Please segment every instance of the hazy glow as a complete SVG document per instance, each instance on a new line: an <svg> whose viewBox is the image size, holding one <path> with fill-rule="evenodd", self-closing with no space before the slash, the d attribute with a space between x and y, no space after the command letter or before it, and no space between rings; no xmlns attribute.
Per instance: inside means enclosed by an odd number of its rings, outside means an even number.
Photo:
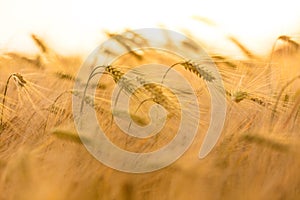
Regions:
<svg viewBox="0 0 300 200"><path fill-rule="evenodd" d="M8 0L6 1L0 0L0 22L1 26L0 41L0 50L8 49L32 50L33 45L28 36L29 34L33 32L45 38L52 43L54 48L63 53L72 53L77 52L90 53L103 39L102 30L121 31L125 28L139 28L154 27L161 24L168 28L179 30L184 28L196 33L199 37L208 42L213 41L215 46L222 46L224 38L224 33L234 35L255 51L262 52L261 46L269 45L279 34L296 34L299 30L297 26L300 24L300 2L295 0L275 1L250 0L246 1L219 1L215 0L205 1L202 0L198 1L189 0L179 1L164 1L160 0L144 1L133 0L119 1L114 0L98 1L75 1L67 0L63 1L57 0L48 1L42 0ZM218 25L217 29L191 19L192 15L199 15L215 21Z"/></svg>

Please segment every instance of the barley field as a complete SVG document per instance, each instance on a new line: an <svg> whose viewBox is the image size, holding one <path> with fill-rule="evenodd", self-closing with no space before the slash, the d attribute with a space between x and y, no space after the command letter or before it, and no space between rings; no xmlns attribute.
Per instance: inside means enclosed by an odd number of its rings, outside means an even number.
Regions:
<svg viewBox="0 0 300 200"><path fill-rule="evenodd" d="M82 55L65 56L56 52L48 41L37 35L29 35L39 51L37 54L13 52L2 52L0 58L0 199L7 200L77 200L86 199L123 200L215 199L261 199L296 200L300 198L300 142L299 138L300 120L300 39L284 35L278 36L268 55L257 55L236 38L232 37L228 39L244 56L237 58L206 50L216 65L222 77L225 89L227 109L225 124L220 138L213 150L202 160L197 157L210 121L210 97L205 84L215 78L205 70L199 72L195 63L181 60L177 57L164 52L149 50L142 52L131 52L121 57L109 66L100 66L104 73L97 85L95 99L90 101L91 95L73 89L77 74L85 59ZM154 83L146 84L134 92L139 98L130 100L130 113L133 122L143 126L150 122L148 111L153 104L159 104L168 111L167 122L159 134L147 139L137 139L124 134L113 122L110 99L113 87L121 82L126 90L131 90L131 85L124 81L124 74L130 69L151 62L159 62L177 71L190 82L197 96L201 116L197 134L188 150L174 163L157 171L138 174L121 172L104 165L92 156L84 146L75 128L72 109L72 98L81 98L85 105L94 107L100 124L105 130L106 136L118 146L126 150L140 153L152 151L162 147L174 138L180 117L180 105L173 92ZM130 49L133 42L125 40L120 42ZM107 33L107 37L112 37L116 33ZM187 48L198 50L186 43ZM114 115L123 115L117 111ZM147 98L151 100L142 102Z"/></svg>

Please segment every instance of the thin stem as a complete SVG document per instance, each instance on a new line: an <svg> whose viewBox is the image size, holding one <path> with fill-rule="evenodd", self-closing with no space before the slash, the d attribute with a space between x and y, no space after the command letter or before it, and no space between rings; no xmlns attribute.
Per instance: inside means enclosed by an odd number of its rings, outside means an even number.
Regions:
<svg viewBox="0 0 300 200"><path fill-rule="evenodd" d="M82 113L84 104L84 100L86 95L87 88L91 79L97 74L103 73L105 72L101 72L93 73L100 68L105 68L108 66L98 66L94 68L91 72L88 79L86 84L84 90L83 96L81 104L80 113Z"/></svg>
<svg viewBox="0 0 300 200"><path fill-rule="evenodd" d="M2 106L1 115L0 121L0 125L3 125L3 121L4 109L5 102L8 88L9 80L10 82L11 76L12 78L14 74L11 74L7 80L3 96Z"/></svg>

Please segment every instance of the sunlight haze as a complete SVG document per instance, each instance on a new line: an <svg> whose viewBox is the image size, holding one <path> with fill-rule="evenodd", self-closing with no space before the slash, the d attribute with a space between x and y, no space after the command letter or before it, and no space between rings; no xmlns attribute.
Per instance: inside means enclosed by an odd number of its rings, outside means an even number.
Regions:
<svg viewBox="0 0 300 200"><path fill-rule="evenodd" d="M202 1L195 1L191 0L179 1L139 1L135 0L131 1L73 1L69 0L63 1L55 0L51 1L39 0L29 0L25 1L15 0L6 1L0 0L0 22L1 26L0 43L0 51L10 50L33 51L35 48L29 36L32 32L45 39L51 44L53 48L62 53L81 53L86 54L90 52L105 39L104 37L103 30L112 31L121 31L127 28L133 29L155 27L162 25L167 28L179 31L184 30L193 31L197 38L206 42L217 49L221 49L226 36L224 35L232 35L236 37L254 51L261 53L268 51L271 44L279 35L286 34L299 37L296 33L299 31L297 26L300 22L300 8L299 1L261 1L257 0L247 1ZM194 19L193 16L199 16L210 20L217 25L213 27Z"/></svg>

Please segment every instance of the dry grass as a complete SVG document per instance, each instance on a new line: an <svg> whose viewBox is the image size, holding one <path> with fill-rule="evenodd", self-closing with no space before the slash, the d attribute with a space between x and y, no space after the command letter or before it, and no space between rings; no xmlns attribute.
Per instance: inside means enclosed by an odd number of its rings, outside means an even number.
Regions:
<svg viewBox="0 0 300 200"><path fill-rule="evenodd" d="M104 74L96 86L96 98L84 91L74 91L73 86L77 72L82 62L80 57L65 57L58 55L39 37L31 35L40 50L40 54L32 56L15 53L8 53L0 57L0 106L1 110L0 137L0 199L106 199L285 199L300 199L300 182L299 169L300 165L299 134L300 123L299 50L295 50L299 42L287 36L281 36L277 39L284 42L283 47L274 46L269 58L259 58L234 38L230 39L248 56L243 61L221 55L210 54L216 63L223 78L227 96L227 118L221 138L217 145L205 159L198 160L197 156L210 121L210 98L204 82L214 82L214 76L199 64L189 61L183 61L175 56L153 50L127 54L108 66L96 67L89 77L93 78L97 72ZM178 103L176 95L166 88L147 81L147 77L137 73L138 78L133 80L125 75L127 71L151 61L164 64L173 68L185 77L195 89L200 106L201 118L198 133L192 145L182 157L170 166L158 171L139 175L123 173L105 166L90 155L82 144L74 127L72 112L72 97L80 98L85 106L91 106L96 109L99 123L106 132L108 138L121 148L137 152L147 152L156 150L172 140L180 119L180 110L185 108ZM129 93L135 90L134 96L130 101L131 115L133 122L143 126L149 123L148 110L154 103L164 107L174 115L168 115L165 126L160 133L147 139L139 139L126 136L112 121L111 100L112 90L117 84ZM132 50L146 40L132 32L130 37L118 36L117 40L121 47ZM283 53L284 45L292 46L294 50ZM272 79L272 88L270 88L270 75L273 71L277 73ZM116 115L122 118L122 111L117 111ZM27 62L42 58L42 62ZM140 88L135 87L139 84L145 84ZM168 70L163 79L168 78Z"/></svg>

